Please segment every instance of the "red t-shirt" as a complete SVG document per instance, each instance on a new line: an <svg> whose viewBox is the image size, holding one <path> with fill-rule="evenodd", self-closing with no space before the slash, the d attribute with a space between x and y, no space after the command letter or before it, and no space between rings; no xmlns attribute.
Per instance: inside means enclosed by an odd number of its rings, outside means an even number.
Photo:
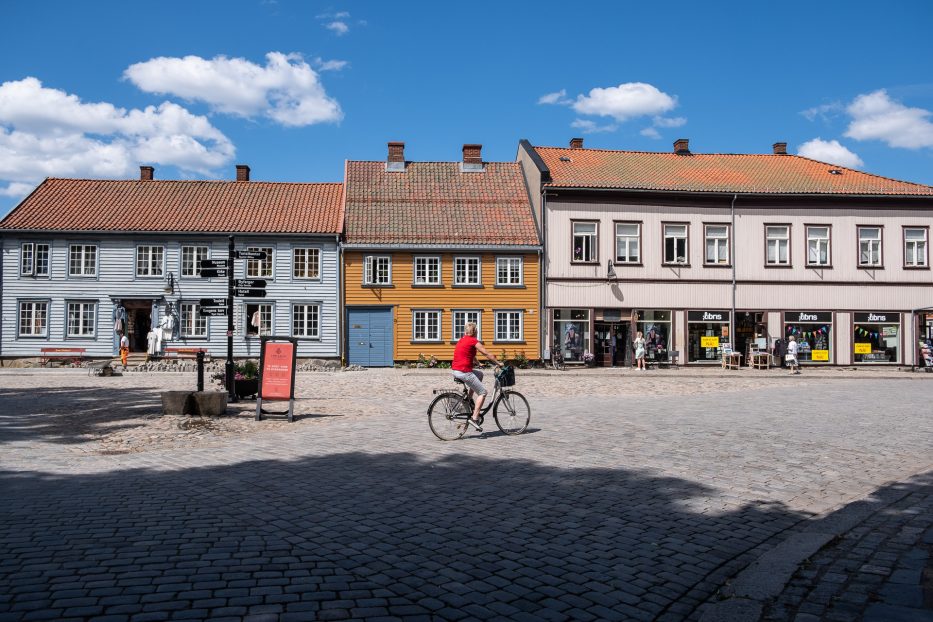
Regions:
<svg viewBox="0 0 933 622"><path fill-rule="evenodd" d="M476 344L480 342L473 336L464 335L458 342L455 348L451 369L458 371L465 372L473 372L473 362L476 356Z"/></svg>

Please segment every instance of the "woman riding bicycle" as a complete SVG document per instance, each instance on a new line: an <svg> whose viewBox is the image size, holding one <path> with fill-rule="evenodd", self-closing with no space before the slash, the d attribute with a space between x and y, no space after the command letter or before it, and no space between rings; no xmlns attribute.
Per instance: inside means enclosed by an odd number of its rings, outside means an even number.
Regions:
<svg viewBox="0 0 933 622"><path fill-rule="evenodd" d="M463 382L465 386L469 389L470 397L476 396L473 414L469 421L478 431L482 432L480 425L480 413L487 391L482 382L483 374L477 367L476 355L477 351L498 366L502 365L493 355L486 350L481 342L476 339L477 325L471 321L464 325L464 336L456 343L452 364L452 371L454 378Z"/></svg>

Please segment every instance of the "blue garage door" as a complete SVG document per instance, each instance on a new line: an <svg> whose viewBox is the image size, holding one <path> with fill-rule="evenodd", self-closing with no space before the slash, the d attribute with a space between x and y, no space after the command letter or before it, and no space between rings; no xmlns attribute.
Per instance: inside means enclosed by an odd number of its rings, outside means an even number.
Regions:
<svg viewBox="0 0 933 622"><path fill-rule="evenodd" d="M347 311L348 341L348 363L369 367L380 367L393 366L393 316L391 307L350 307Z"/></svg>

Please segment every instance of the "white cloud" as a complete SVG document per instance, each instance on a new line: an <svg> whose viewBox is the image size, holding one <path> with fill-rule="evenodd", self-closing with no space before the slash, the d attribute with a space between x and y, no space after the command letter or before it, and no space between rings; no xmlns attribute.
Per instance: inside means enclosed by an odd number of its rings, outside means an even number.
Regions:
<svg viewBox="0 0 933 622"><path fill-rule="evenodd" d="M591 89L588 95L579 95L572 106L579 114L609 116L620 122L637 117L649 115L660 115L674 109L677 104L676 99L649 84L636 82L637 83L624 83L614 87Z"/></svg>
<svg viewBox="0 0 933 622"><path fill-rule="evenodd" d="M11 195L25 184L33 184L48 176L120 178L132 176L140 162L175 166L187 171L208 175L215 169L230 162L235 154L234 145L203 116L198 116L171 102L139 109L122 109L105 102L84 103L75 95L44 87L38 79L31 77L0 84L0 179L10 183L2 194Z"/></svg>
<svg viewBox="0 0 933 622"><path fill-rule="evenodd" d="M11 182L4 188L0 188L0 196L5 196L19 199L24 197L34 189L35 185L27 183Z"/></svg>
<svg viewBox="0 0 933 622"><path fill-rule="evenodd" d="M666 118L664 117L656 116L653 120L653 124L655 127L672 128L681 127L687 123L687 119L683 117Z"/></svg>
<svg viewBox="0 0 933 622"><path fill-rule="evenodd" d="M341 71L349 65L349 61L341 60L324 60L318 57L313 60L315 65L319 71Z"/></svg>
<svg viewBox="0 0 933 622"><path fill-rule="evenodd" d="M581 119L576 119L569 125L572 127L580 130L586 134L606 132L612 132L618 130L618 125L614 124L600 125L591 120Z"/></svg>
<svg viewBox="0 0 933 622"><path fill-rule="evenodd" d="M800 145L798 149L798 155L812 159L847 167L854 168L859 168L863 166L863 162L859 156L845 147L835 140L825 141L820 138L816 138Z"/></svg>
<svg viewBox="0 0 933 622"><path fill-rule="evenodd" d="M834 102L817 106L805 110L800 112L808 121L813 121L818 117L824 121L828 121L832 118L836 116L844 110L844 106L839 102Z"/></svg>
<svg viewBox="0 0 933 622"><path fill-rule="evenodd" d="M643 136L654 139L660 139L661 137L660 133L653 127L648 127L641 130L640 133Z"/></svg>
<svg viewBox="0 0 933 622"><path fill-rule="evenodd" d="M339 36L341 36L349 32L349 27L346 22L336 20L326 24L325 28L334 32Z"/></svg>
<svg viewBox="0 0 933 622"><path fill-rule="evenodd" d="M560 91L549 93L542 96L538 99L538 104L551 104L568 105L572 103L572 101L566 98L566 89L561 89Z"/></svg>
<svg viewBox="0 0 933 622"><path fill-rule="evenodd" d="M857 96L845 111L853 118L844 136L860 140L880 140L892 147L915 149L925 147L933 147L933 123L928 119L933 113L921 108L911 108L891 99L885 89Z"/></svg>
<svg viewBox="0 0 933 622"><path fill-rule="evenodd" d="M204 102L217 112L250 118L261 115L286 126L303 126L318 123L339 121L343 115L338 102L327 95L316 73L300 55L271 52L266 55L267 65L261 66L245 59L220 56L208 60L194 55L181 58L161 57L131 65L123 75L144 92L170 94L192 101Z"/></svg>

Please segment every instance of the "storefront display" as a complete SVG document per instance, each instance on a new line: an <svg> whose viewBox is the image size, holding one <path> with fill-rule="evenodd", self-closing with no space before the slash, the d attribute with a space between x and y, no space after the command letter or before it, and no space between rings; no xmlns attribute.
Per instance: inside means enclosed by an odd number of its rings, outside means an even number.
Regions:
<svg viewBox="0 0 933 622"><path fill-rule="evenodd" d="M567 362L583 362L583 353L592 353L590 311L581 309L554 309L553 314L553 334L556 345L560 350L561 357Z"/></svg>
<svg viewBox="0 0 933 622"><path fill-rule="evenodd" d="M666 361L671 332L671 311L665 310L638 310L633 312L636 319L636 330L641 331L646 343L646 359Z"/></svg>
<svg viewBox="0 0 933 622"><path fill-rule="evenodd" d="M833 363L832 348L833 316L832 312L814 311L794 311L784 313L784 339L794 336L798 346L798 360L802 363Z"/></svg>
<svg viewBox="0 0 933 622"><path fill-rule="evenodd" d="M854 313L853 332L853 363L899 363L900 324L901 320L901 313L881 312L871 312L867 313Z"/></svg>
<svg viewBox="0 0 933 622"><path fill-rule="evenodd" d="M688 361L718 363L721 358L723 344L729 343L729 333L730 311L688 311L687 316L688 328Z"/></svg>

